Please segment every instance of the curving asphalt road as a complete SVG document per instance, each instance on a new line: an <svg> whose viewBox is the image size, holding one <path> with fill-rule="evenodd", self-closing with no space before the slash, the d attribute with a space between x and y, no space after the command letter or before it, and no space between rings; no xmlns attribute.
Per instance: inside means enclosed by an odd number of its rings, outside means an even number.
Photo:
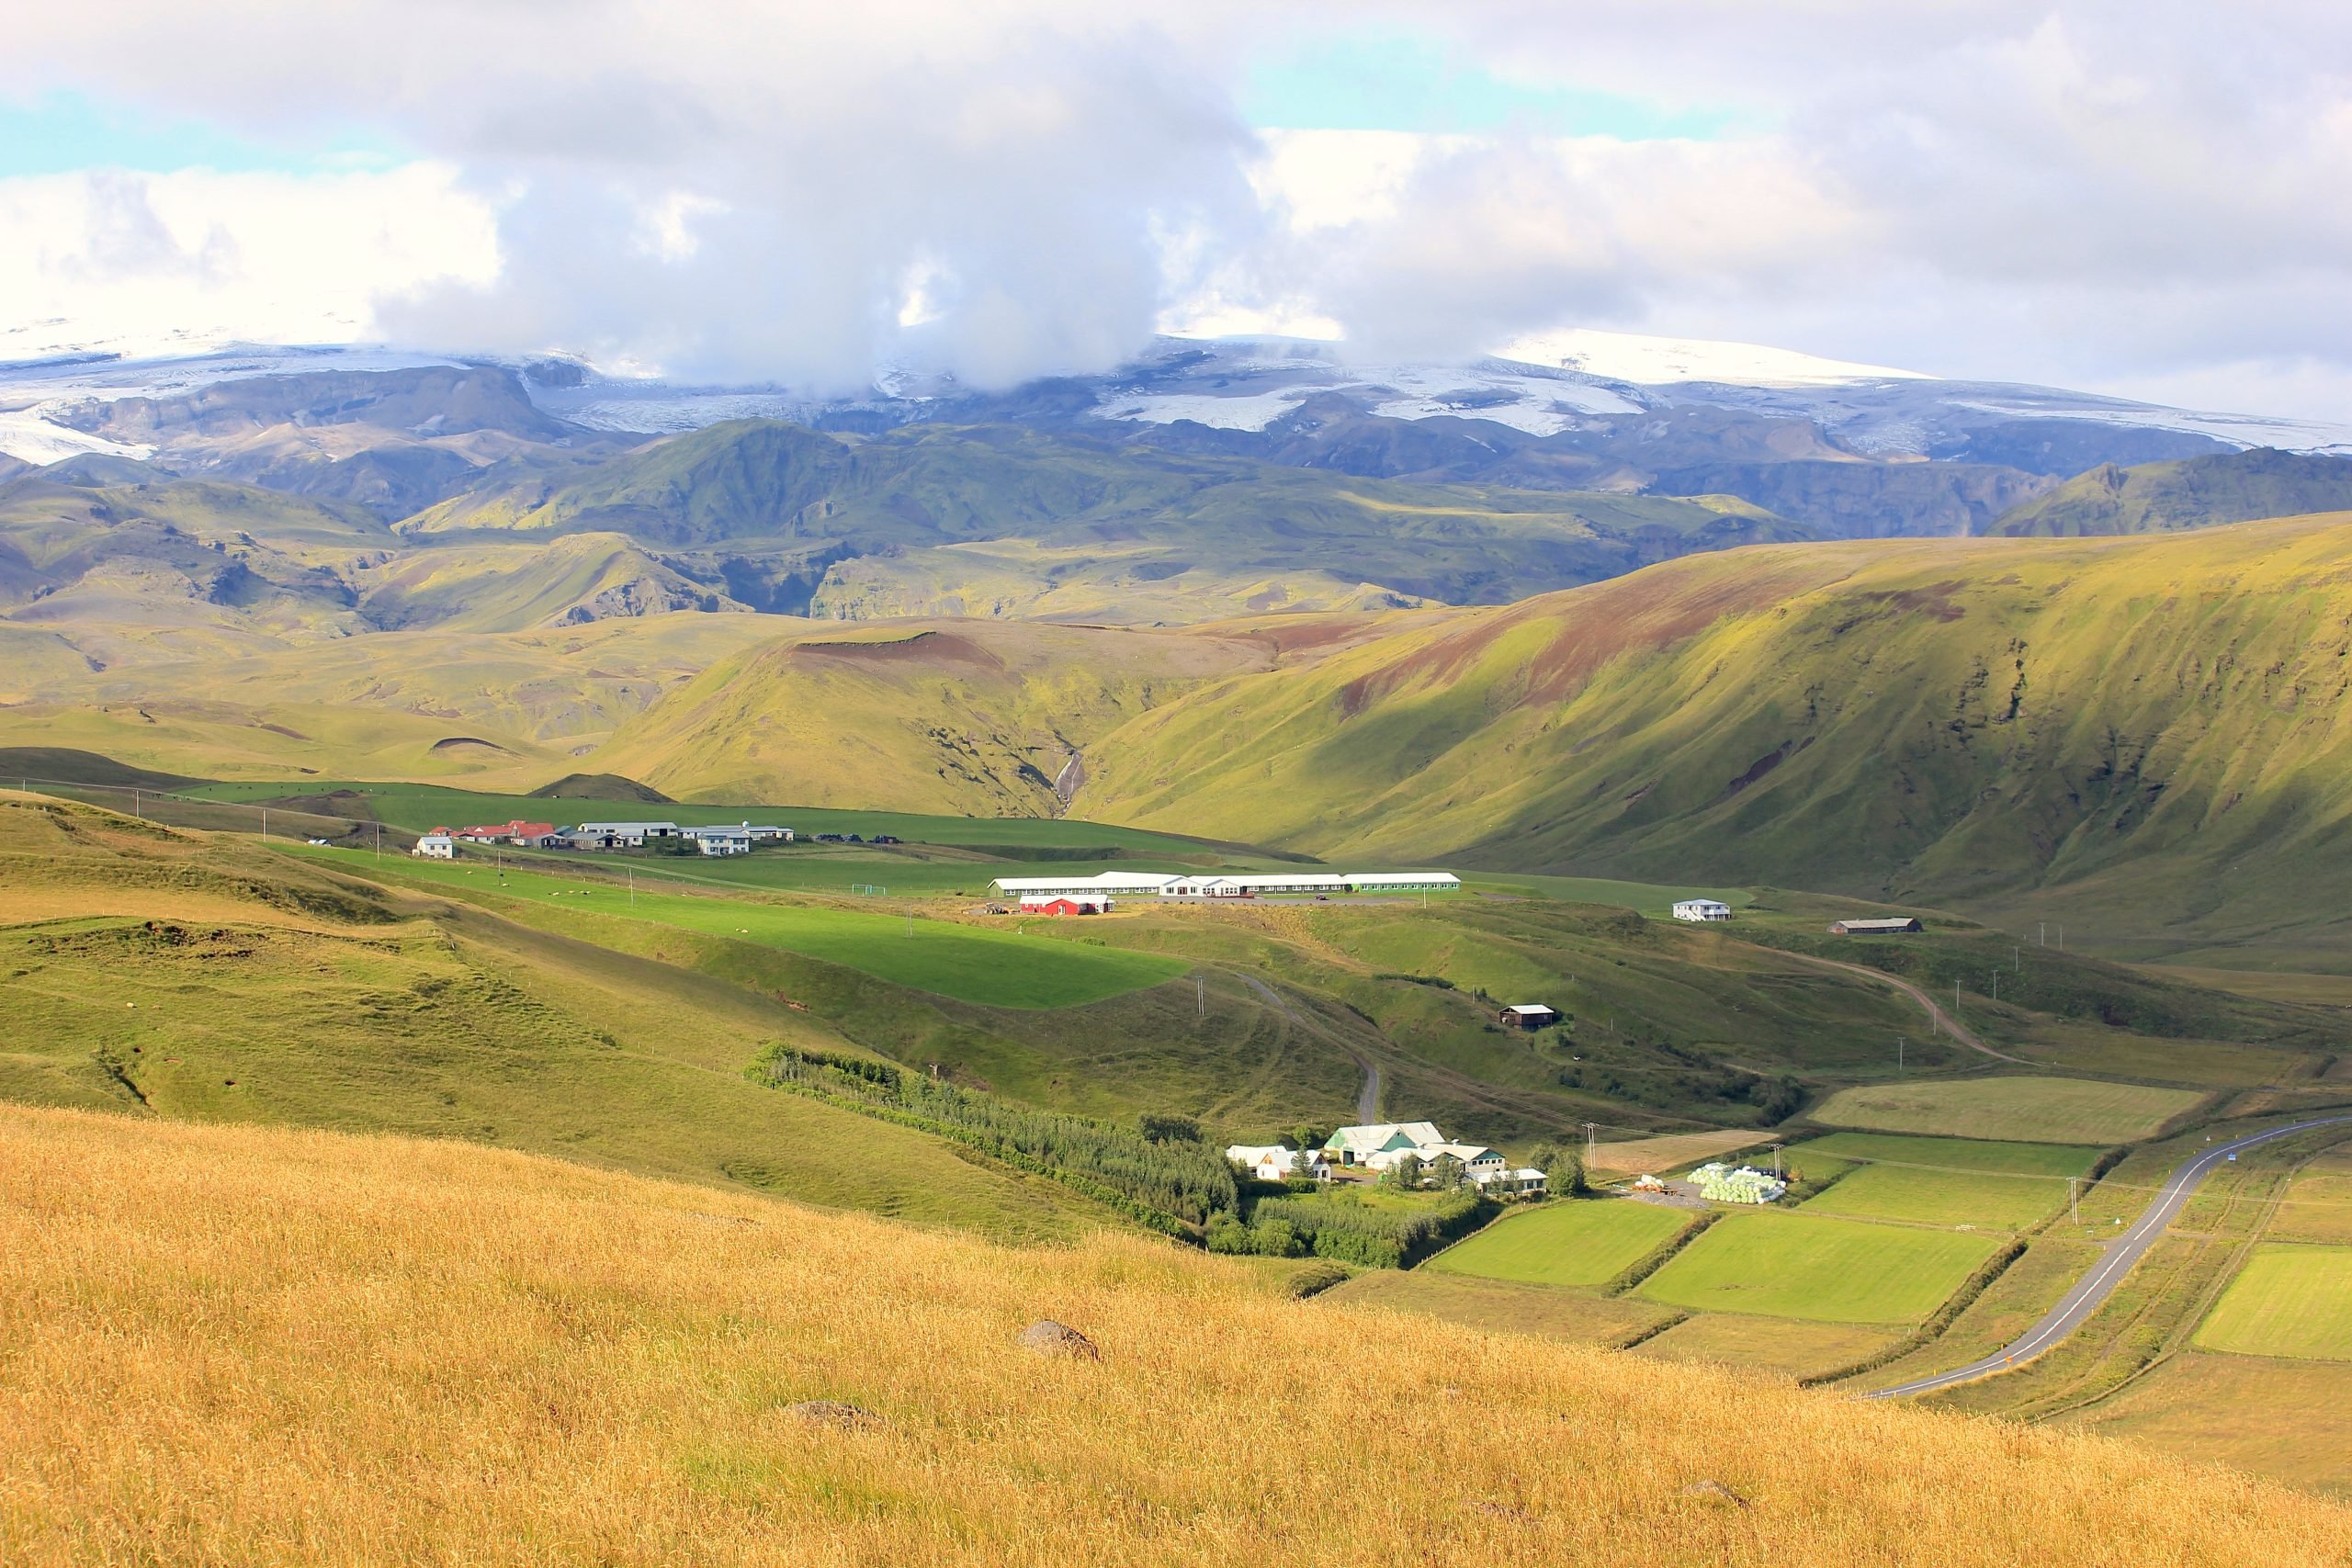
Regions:
<svg viewBox="0 0 2352 1568"><path fill-rule="evenodd" d="M2337 1115L2293 1123L2211 1146L2176 1169L2142 1216L2105 1248L2098 1265L2025 1335L1994 1354L1951 1371L1914 1380L1858 1396L1868 1400L1922 1394L2015 1369L2060 1344L2099 1307L2173 1221L2211 1171L2235 1153L2305 1130L2352 1122L2352 1115Z"/></svg>

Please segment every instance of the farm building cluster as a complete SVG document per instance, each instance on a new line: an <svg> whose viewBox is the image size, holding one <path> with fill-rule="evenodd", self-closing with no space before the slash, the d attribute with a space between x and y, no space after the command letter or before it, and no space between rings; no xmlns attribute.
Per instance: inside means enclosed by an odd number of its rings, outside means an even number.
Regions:
<svg viewBox="0 0 2352 1568"><path fill-rule="evenodd" d="M999 877L989 884L993 895L1018 901L1024 913L1106 913L1118 898L1211 899L1458 891L1460 879L1445 872L1412 872L1227 873L1216 874L1104 872L1089 876Z"/></svg>
<svg viewBox="0 0 2352 1568"><path fill-rule="evenodd" d="M793 843L796 835L791 828L744 822L735 825L683 826L670 821L586 822L565 828L517 819L507 823L453 829L440 826L420 838L412 853L424 858L453 859L459 845L481 847L503 845L534 849L604 852L640 849L665 841L692 844L702 855L718 857L748 853L756 843Z"/></svg>
<svg viewBox="0 0 2352 1568"><path fill-rule="evenodd" d="M1318 1147L1302 1151L1284 1145L1231 1145L1226 1151L1227 1159L1259 1180L1280 1180L1297 1174L1321 1180L1344 1179L1351 1170L1384 1176L1401 1165L1425 1173L1442 1160L1452 1159L1461 1167L1464 1178L1480 1189L1498 1195L1544 1191L1544 1172L1528 1168L1513 1168L1502 1153L1488 1146L1451 1141L1430 1122L1341 1126ZM1420 1179L1424 1185L1435 1179L1426 1173Z"/></svg>

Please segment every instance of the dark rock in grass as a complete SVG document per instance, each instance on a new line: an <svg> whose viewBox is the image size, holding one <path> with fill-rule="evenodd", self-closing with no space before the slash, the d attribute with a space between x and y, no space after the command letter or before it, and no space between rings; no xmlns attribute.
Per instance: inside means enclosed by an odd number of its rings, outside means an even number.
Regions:
<svg viewBox="0 0 2352 1568"><path fill-rule="evenodd" d="M1709 1477L1692 1483L1682 1488L1682 1495L1733 1506L1745 1510L1752 1506L1750 1501L1724 1483Z"/></svg>
<svg viewBox="0 0 2352 1568"><path fill-rule="evenodd" d="M812 1425L829 1427L843 1430L863 1430L879 1427L888 1424L880 1416L851 1404L831 1400L815 1400L795 1404L786 1407L787 1412Z"/></svg>
<svg viewBox="0 0 2352 1568"><path fill-rule="evenodd" d="M1040 1354L1096 1360L1101 1360L1101 1352L1091 1340L1079 1331L1057 1321L1048 1319L1032 1324L1018 1336L1018 1343Z"/></svg>
<svg viewBox="0 0 2352 1568"><path fill-rule="evenodd" d="M1472 1508L1483 1514L1517 1522L1532 1521L1532 1517L1528 1511L1510 1505L1487 1500L1476 1500L1470 1505Z"/></svg>

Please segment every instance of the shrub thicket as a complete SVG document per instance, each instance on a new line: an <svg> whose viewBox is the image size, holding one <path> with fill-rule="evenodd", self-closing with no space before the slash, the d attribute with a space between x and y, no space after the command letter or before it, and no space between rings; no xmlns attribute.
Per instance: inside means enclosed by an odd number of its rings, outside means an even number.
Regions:
<svg viewBox="0 0 2352 1568"><path fill-rule="evenodd" d="M1408 1211L1375 1208L1350 1195L1261 1200L1252 1211L1252 1231L1278 1224L1286 1225L1303 1244L1303 1250L1322 1258L1371 1267L1397 1268L1409 1264L1491 1218L1498 1207L1479 1193L1467 1190Z"/></svg>

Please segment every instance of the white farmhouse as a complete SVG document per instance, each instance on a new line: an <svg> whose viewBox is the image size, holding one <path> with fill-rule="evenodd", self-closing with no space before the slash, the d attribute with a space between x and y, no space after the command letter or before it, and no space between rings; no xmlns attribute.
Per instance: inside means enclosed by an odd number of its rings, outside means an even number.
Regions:
<svg viewBox="0 0 2352 1568"><path fill-rule="evenodd" d="M1229 1162L1240 1167L1252 1178L1259 1180L1278 1182L1295 1173L1296 1152L1285 1145L1237 1145L1227 1147L1226 1156Z"/></svg>
<svg viewBox="0 0 2352 1568"><path fill-rule="evenodd" d="M684 834L696 843L699 852L706 857L718 857L751 853L753 840L747 829L705 827L685 829Z"/></svg>
<svg viewBox="0 0 2352 1568"><path fill-rule="evenodd" d="M1499 1174L1507 1168L1507 1162L1501 1152L1481 1145L1440 1141L1407 1148L1385 1149L1367 1156L1363 1162L1369 1168L1385 1171L1408 1157L1418 1159L1425 1168L1446 1156L1458 1161L1471 1179Z"/></svg>
<svg viewBox="0 0 2352 1568"><path fill-rule="evenodd" d="M1421 1122L1411 1123L1368 1124L1338 1128L1323 1145L1324 1152L1347 1166L1369 1164L1372 1155L1415 1150L1422 1146L1443 1144L1446 1140L1433 1122Z"/></svg>
<svg viewBox="0 0 2352 1568"><path fill-rule="evenodd" d="M1679 901L1671 906L1673 918L1681 920L1696 922L1728 921L1732 917L1732 911L1727 904L1716 900L1702 898L1692 898Z"/></svg>
<svg viewBox="0 0 2352 1568"><path fill-rule="evenodd" d="M445 831L421 835L412 852L413 856L444 860L455 860L455 838Z"/></svg>

